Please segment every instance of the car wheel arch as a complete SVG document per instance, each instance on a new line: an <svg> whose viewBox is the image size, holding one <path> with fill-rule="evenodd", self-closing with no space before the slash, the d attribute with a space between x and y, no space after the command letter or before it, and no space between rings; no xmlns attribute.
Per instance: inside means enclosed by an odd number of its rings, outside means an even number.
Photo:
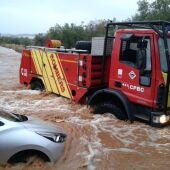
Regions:
<svg viewBox="0 0 170 170"><path fill-rule="evenodd" d="M47 162L53 161L51 157L48 155L50 154L48 154L43 151L38 150L34 149L25 149L27 150L22 150L15 153L9 158L7 162L9 163L13 163L16 162L19 157L24 156L29 157L33 156L37 156L44 160L44 161L48 161Z"/></svg>

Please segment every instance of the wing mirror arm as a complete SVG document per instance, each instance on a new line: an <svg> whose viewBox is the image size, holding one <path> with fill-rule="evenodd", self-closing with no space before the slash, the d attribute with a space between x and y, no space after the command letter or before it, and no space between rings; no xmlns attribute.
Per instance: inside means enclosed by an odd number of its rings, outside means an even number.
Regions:
<svg viewBox="0 0 170 170"><path fill-rule="evenodd" d="M142 71L143 70L146 68L146 50L148 41L147 43L147 41L143 39L144 40L139 41L137 45L138 50L137 53L137 65L138 69Z"/></svg>

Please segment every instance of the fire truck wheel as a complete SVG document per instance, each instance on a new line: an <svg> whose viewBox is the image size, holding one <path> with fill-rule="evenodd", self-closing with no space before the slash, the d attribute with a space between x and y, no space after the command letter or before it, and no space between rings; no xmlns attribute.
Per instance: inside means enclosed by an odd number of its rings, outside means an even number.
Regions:
<svg viewBox="0 0 170 170"><path fill-rule="evenodd" d="M124 111L118 107L114 104L109 102L106 102L102 104L96 106L93 113L96 114L101 114L110 113L114 115L115 115L115 117L121 120L127 120L128 118L126 114L127 113L122 112Z"/></svg>
<svg viewBox="0 0 170 170"><path fill-rule="evenodd" d="M42 91L43 90L43 86L41 82L39 81L35 81L31 82L30 86L32 90L37 90Z"/></svg>

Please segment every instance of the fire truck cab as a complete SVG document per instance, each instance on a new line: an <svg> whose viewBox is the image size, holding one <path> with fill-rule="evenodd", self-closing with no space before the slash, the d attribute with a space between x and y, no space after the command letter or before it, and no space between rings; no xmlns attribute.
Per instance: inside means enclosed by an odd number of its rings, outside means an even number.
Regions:
<svg viewBox="0 0 170 170"><path fill-rule="evenodd" d="M48 48L42 47L35 47L31 46L23 51L20 69L20 82L23 84L30 84L32 89L40 88L44 88L48 91L56 93L80 103L86 103L94 108L94 113L104 114L105 113L111 113L121 120L128 120L132 121L138 119L148 122L152 125L164 125L170 122L170 100L169 96L170 70L170 35L168 32L170 29L170 23L165 21L154 21L150 22L132 22L108 23L106 27L106 33L105 37L96 37L92 38L92 42L78 42L75 49Z"/></svg>

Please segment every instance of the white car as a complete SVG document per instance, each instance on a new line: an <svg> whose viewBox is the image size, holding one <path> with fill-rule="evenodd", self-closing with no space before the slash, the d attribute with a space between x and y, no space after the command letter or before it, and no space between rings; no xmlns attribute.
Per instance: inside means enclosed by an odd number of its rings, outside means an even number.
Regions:
<svg viewBox="0 0 170 170"><path fill-rule="evenodd" d="M10 163L21 162L25 162L29 159L28 158L32 156L37 155L46 161L51 161L53 162L57 160L61 155L63 153L65 140L66 139L66 135L61 129L54 127L50 126L46 123L43 123L35 120L29 117L27 117L23 115L14 114L5 112L4 111L0 111L0 163L8 162Z"/></svg>

